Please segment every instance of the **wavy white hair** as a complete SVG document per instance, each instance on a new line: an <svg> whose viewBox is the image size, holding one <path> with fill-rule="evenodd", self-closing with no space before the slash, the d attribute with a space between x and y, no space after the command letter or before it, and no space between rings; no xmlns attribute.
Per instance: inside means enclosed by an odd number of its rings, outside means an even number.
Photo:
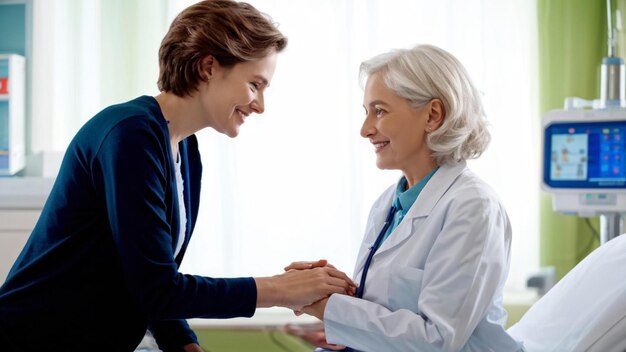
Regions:
<svg viewBox="0 0 626 352"><path fill-rule="evenodd" d="M419 45L411 49L394 50L374 57L362 63L360 67L361 82L374 73L381 72L387 86L400 96L408 100L413 108L417 108L436 98L442 100L445 110L444 122L438 129L428 134L426 141L438 165L479 157L487 147L491 139L479 91L474 86L467 72L458 59L446 51L433 45Z"/></svg>

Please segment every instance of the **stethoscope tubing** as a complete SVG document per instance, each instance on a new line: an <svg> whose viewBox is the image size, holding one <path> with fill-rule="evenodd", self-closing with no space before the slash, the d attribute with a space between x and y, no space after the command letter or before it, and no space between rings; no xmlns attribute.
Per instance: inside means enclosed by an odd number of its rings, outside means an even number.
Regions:
<svg viewBox="0 0 626 352"><path fill-rule="evenodd" d="M370 265L374 255L381 244L386 233L390 225L397 210L393 204L390 208L383 226L374 243L369 249L370 251L365 262L358 289L357 287L356 296L358 298L362 298L364 293L365 282ZM339 352L350 352L355 351L351 348L347 347Z"/></svg>
<svg viewBox="0 0 626 352"><path fill-rule="evenodd" d="M385 221L382 228L373 245L369 248L370 250L364 266L360 281L359 287L357 288L356 295L357 298L362 298L364 293L365 281L366 281L367 273L373 257L380 245L392 221L397 209L392 205L388 213Z"/></svg>

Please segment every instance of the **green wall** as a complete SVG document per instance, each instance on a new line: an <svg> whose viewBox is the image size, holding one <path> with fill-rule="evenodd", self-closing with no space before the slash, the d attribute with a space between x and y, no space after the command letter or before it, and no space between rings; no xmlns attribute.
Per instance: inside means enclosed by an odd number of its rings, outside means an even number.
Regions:
<svg viewBox="0 0 626 352"><path fill-rule="evenodd" d="M550 110L563 108L564 98L574 96L591 100L599 97L600 66L602 58L607 55L606 5L605 1L595 0L538 0L539 66L539 99L541 115ZM552 200L550 195L542 193L540 205L540 266L556 266L558 279L561 278L597 245L589 228L583 219L577 217L557 215L552 211ZM593 219L592 223L597 229L597 219Z"/></svg>

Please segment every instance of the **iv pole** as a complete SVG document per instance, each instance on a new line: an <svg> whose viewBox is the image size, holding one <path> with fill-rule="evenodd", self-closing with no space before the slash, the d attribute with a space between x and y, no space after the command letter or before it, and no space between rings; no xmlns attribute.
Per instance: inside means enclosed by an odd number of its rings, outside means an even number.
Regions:
<svg viewBox="0 0 626 352"><path fill-rule="evenodd" d="M616 46L615 29L613 28L611 0L607 0L608 51L608 57L603 59L601 70L601 85L600 106L603 108L616 108L625 107L626 101L625 73L624 62L622 58L616 57ZM603 244L625 232L626 213L608 213L600 215L600 244Z"/></svg>

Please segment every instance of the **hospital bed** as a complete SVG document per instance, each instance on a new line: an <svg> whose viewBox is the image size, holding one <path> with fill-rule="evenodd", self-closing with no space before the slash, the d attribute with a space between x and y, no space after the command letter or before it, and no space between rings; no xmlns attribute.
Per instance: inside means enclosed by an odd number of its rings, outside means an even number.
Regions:
<svg viewBox="0 0 626 352"><path fill-rule="evenodd" d="M510 327L508 331L513 337L523 342L527 352L576 352L580 351L601 352L626 352L626 235L620 235L595 250L576 266L545 295L534 304L518 323Z"/></svg>

